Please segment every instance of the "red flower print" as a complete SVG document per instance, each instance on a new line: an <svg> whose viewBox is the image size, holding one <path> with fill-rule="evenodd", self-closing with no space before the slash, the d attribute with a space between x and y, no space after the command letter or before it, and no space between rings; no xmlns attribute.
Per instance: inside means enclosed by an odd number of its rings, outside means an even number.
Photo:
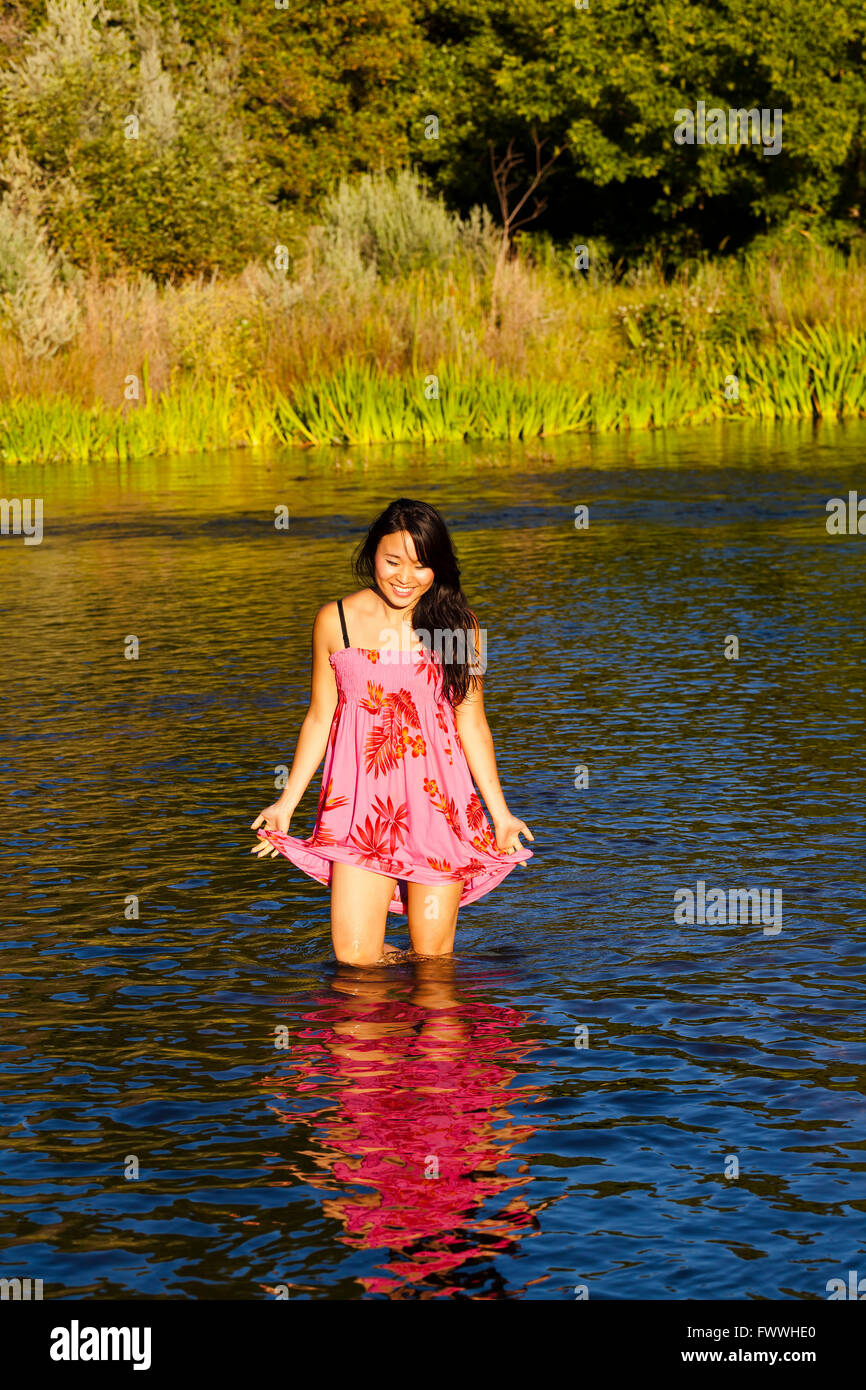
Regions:
<svg viewBox="0 0 866 1390"><path fill-rule="evenodd" d="M375 777L388 772L395 766L398 759L395 749L392 743L390 729L385 725L375 725L367 737L365 748L365 768L367 773L373 772Z"/></svg>
<svg viewBox="0 0 866 1390"><path fill-rule="evenodd" d="M369 815L365 819L364 825L355 827L351 833L350 838L362 852L363 857L367 859L379 859L387 855L389 850L388 839L388 828L379 815L374 824Z"/></svg>
<svg viewBox="0 0 866 1390"><path fill-rule="evenodd" d="M419 669L423 670L427 678L428 684L435 685L439 678L440 672L438 660L424 648L419 658Z"/></svg>
<svg viewBox="0 0 866 1390"><path fill-rule="evenodd" d="M318 802L316 825L308 843L322 845L335 843L335 838L332 832L322 825L322 818L326 812L347 804L347 798L343 796L331 797L331 791L333 783L332 777L328 782L327 788L323 788Z"/></svg>
<svg viewBox="0 0 866 1390"><path fill-rule="evenodd" d="M392 855L398 843L403 841L408 829L408 807L405 802L395 809L389 796L384 803L379 797L375 797L372 804L380 819L390 827L390 850Z"/></svg>
<svg viewBox="0 0 866 1390"><path fill-rule="evenodd" d="M404 864L389 854L388 837L388 825L382 816L377 815L375 825L368 814L363 826L355 827L350 838L361 852L361 858L366 862L375 864L378 869L394 877L401 877L405 875L406 869Z"/></svg>
<svg viewBox="0 0 866 1390"><path fill-rule="evenodd" d="M473 792L466 807L466 817L470 828L478 833L473 837L471 842L475 848L483 852L497 852L494 835L488 822L479 798L476 792Z"/></svg>
<svg viewBox="0 0 866 1390"><path fill-rule="evenodd" d="M496 845L494 836L489 830L485 830L482 835L473 837L471 841L472 845L477 849L483 852L498 853L503 853L503 851L499 851Z"/></svg>
<svg viewBox="0 0 866 1390"><path fill-rule="evenodd" d="M378 662L380 653L377 649L362 649L370 662Z"/></svg>
<svg viewBox="0 0 866 1390"><path fill-rule="evenodd" d="M452 871L450 863L444 859L438 859L427 857L426 861L431 868L438 872L449 873Z"/></svg>
<svg viewBox="0 0 866 1390"><path fill-rule="evenodd" d="M412 740L411 728L420 731L420 723L416 707L410 693L405 689L382 696L381 688L368 683L370 701L361 701L362 706L372 712L383 714L383 723L374 725L368 736L365 749L367 773L372 771L375 777L388 772L402 759L407 747Z"/></svg>
<svg viewBox="0 0 866 1390"><path fill-rule="evenodd" d="M320 796L317 810L317 814L322 814L327 811L334 809L347 804L347 797L343 796L332 797L331 792L334 778L330 778L328 782L327 787Z"/></svg>
<svg viewBox="0 0 866 1390"><path fill-rule="evenodd" d="M471 859L469 862L454 869L455 876L466 879L471 877L477 872L486 870L488 865L477 859Z"/></svg>
<svg viewBox="0 0 866 1390"><path fill-rule="evenodd" d="M402 689L393 693L386 698L386 702L394 711L402 723L420 729L420 724L417 709L409 691Z"/></svg>
<svg viewBox="0 0 866 1390"><path fill-rule="evenodd" d="M483 826L484 820L484 812L479 798L476 792L473 792L466 807L466 818L471 829L478 830Z"/></svg>
<svg viewBox="0 0 866 1390"><path fill-rule="evenodd" d="M444 794L439 794L435 781L429 781L425 779L424 788L427 792L434 807L443 814L454 832L461 839L466 839L460 826L458 809L453 798L446 798Z"/></svg>
<svg viewBox="0 0 866 1390"><path fill-rule="evenodd" d="M371 682L368 682L368 698L358 701L361 707L370 712L377 714L381 711L384 701L384 694L382 685L375 685Z"/></svg>
<svg viewBox="0 0 866 1390"><path fill-rule="evenodd" d="M329 738L329 745L332 750L335 746L338 727L341 719L345 701L344 695L340 693L332 722Z"/></svg>

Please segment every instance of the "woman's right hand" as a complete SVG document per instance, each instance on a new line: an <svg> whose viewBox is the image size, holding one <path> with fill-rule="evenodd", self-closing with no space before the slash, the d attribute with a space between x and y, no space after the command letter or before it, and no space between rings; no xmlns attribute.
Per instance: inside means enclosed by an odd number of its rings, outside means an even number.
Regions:
<svg viewBox="0 0 866 1390"><path fill-rule="evenodd" d="M261 811L252 823L250 828L254 830L263 827L267 831L274 831L287 835L293 811L281 801L279 801ZM259 838L251 848L251 852L260 857L272 857L278 855L279 851L266 838Z"/></svg>

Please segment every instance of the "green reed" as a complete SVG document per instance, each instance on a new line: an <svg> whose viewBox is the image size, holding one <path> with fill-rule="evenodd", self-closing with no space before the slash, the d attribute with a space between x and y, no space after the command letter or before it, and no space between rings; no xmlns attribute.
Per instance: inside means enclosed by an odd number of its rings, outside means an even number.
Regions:
<svg viewBox="0 0 866 1390"><path fill-rule="evenodd" d="M347 360L336 370L315 375L284 392L258 377L240 385L175 379L170 389L116 409L83 406L65 396L17 397L0 404L0 456L6 463L124 459L242 447L458 441L464 439L524 440L588 430L602 432L699 424L726 417L789 420L804 418L851 418L866 415L866 335L824 326L792 329L767 346L740 339L721 349L703 345L692 360L649 361L636 356L625 361L612 379L581 385L521 378L483 366L439 360L427 372L391 374L372 364Z"/></svg>

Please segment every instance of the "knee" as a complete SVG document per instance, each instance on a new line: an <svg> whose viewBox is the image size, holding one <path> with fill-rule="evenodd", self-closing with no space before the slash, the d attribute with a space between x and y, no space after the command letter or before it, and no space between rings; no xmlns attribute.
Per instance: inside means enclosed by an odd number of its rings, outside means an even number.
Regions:
<svg viewBox="0 0 866 1390"><path fill-rule="evenodd" d="M413 950L416 954L433 957L447 956L453 954L455 931L454 927L444 928L425 921L423 928L413 930L410 925L410 936Z"/></svg>
<svg viewBox="0 0 866 1390"><path fill-rule="evenodd" d="M376 940L372 941L363 933L348 927L342 929L335 924L332 928L332 943L336 960L341 964L356 966L366 966L378 964L383 955L384 945L380 949Z"/></svg>
<svg viewBox="0 0 866 1390"><path fill-rule="evenodd" d="M381 963L382 955L362 950L340 949L335 948L335 956L338 963L353 966L371 966Z"/></svg>

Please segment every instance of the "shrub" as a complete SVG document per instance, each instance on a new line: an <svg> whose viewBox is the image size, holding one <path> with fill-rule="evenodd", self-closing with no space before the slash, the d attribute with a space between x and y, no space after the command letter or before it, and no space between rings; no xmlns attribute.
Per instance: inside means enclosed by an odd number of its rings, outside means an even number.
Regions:
<svg viewBox="0 0 866 1390"><path fill-rule="evenodd" d="M1 171L9 190L0 199L0 315L21 343L26 357L32 360L53 356L61 346L73 338L79 326L81 311L73 272L52 249L38 218L41 195L26 157L19 151L11 153Z"/></svg>
<svg viewBox="0 0 866 1390"><path fill-rule="evenodd" d="M55 243L80 266L92 262L108 273L130 264L158 279L215 269L239 270L249 257L268 253L276 238L276 214L256 178L240 116L237 46L225 56L184 43L177 27L149 11L144 18L136 0L123 0L122 9L109 15L100 0L47 0L44 26L26 41L24 58L0 71L0 98L4 127L16 131L27 153L47 181Z"/></svg>
<svg viewBox="0 0 866 1390"><path fill-rule="evenodd" d="M479 270L485 271L495 254L498 237L488 210L474 207L465 221L447 209L442 199L431 195L420 175L406 167L392 176L384 172L364 174L351 183L344 180L324 202L321 223L312 236L317 263L347 278L375 274L384 279L399 278L421 268L447 268L461 253Z"/></svg>

